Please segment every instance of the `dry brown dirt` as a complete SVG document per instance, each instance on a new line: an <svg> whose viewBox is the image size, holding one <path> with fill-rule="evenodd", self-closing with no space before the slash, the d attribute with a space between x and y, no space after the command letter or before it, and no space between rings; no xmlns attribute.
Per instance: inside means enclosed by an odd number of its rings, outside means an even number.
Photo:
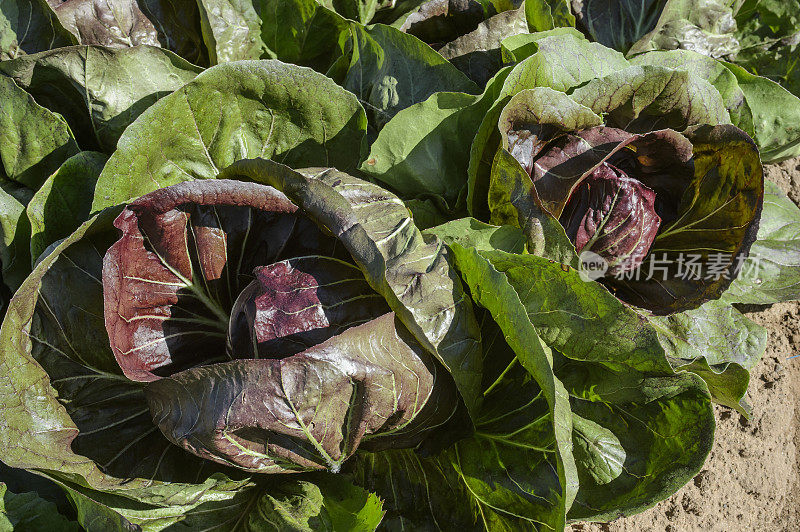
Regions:
<svg viewBox="0 0 800 532"><path fill-rule="evenodd" d="M753 408L753 418L748 420L728 408L716 407L717 429L714 447L701 472L676 494L643 513L606 524L574 524L566 530L572 532L674 532L715 531L721 532L780 531L800 532L800 400L800 358L788 358L800 354L800 302L777 304L746 315L769 331L765 356L752 373L748 394ZM794 159L780 164L767 167L767 177L781 186L796 203L800 204L800 159Z"/></svg>

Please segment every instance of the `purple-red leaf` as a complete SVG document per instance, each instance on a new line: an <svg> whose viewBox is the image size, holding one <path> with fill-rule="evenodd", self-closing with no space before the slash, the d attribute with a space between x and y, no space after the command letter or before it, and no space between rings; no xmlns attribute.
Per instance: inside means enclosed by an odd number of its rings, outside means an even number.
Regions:
<svg viewBox="0 0 800 532"><path fill-rule="evenodd" d="M614 275L637 268L649 251L658 231L661 221L655 210L655 193L641 183L608 163L603 163L581 182L567 204L560 218L568 236L574 243L578 252L591 251L606 260L609 265L608 274Z"/></svg>
<svg viewBox="0 0 800 532"><path fill-rule="evenodd" d="M451 417L458 404L458 396L452 379L440 370L432 356L425 351L391 312L364 324L350 329L299 354L281 359L240 360L190 369L148 384L146 393L154 420L169 440L201 457L255 472L272 473L326 469L337 471L362 443L371 448L410 447L420 442L430 431Z"/></svg>
<svg viewBox="0 0 800 532"><path fill-rule="evenodd" d="M226 359L225 339L232 304L242 288L252 280L254 268L275 262L284 254L297 255L333 251L336 239L326 236L307 219L299 214L295 205L274 188L256 184L222 180L209 180L184 183L155 191L130 204L115 220L115 226L122 231L121 239L109 248L104 260L103 276L106 326L113 352L125 374L133 380L151 381L158 377L154 372L159 368L168 373L203 362Z"/></svg>

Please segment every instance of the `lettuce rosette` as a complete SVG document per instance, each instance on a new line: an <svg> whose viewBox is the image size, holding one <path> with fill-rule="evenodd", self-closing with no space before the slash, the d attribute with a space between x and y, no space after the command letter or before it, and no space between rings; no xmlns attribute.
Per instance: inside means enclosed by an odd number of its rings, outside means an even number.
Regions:
<svg viewBox="0 0 800 532"><path fill-rule="evenodd" d="M797 218L798 208L769 184L766 202L762 158L777 159L795 149L795 141L780 124L797 109L795 98L771 81L737 75L735 68L690 51L650 52L627 59L620 53L588 40L571 28L560 28L546 32L514 36L503 41L504 56L510 64L497 72L480 96L444 91L396 115L381 131L360 169L404 198L420 226L449 234L448 245L462 238L481 254L492 252L510 253L527 263L531 277L539 277L540 258L576 272L587 285L596 285L654 329L672 367L702 376L715 401L747 413L746 389L750 370L764 351L766 333L730 305L739 301L769 303L797 298L797 239L788 229ZM465 232L503 228L480 250L443 225L449 222ZM785 116L754 104L767 93L786 104ZM509 239L522 245L504 249ZM517 286L520 296L529 290Z"/></svg>
<svg viewBox="0 0 800 532"><path fill-rule="evenodd" d="M353 95L308 69L267 61L235 63L207 70L190 83L152 106L122 134L118 147L94 182L72 198L92 216L48 247L12 299L3 324L3 462L49 477L67 491L83 526L91 530L130 529L160 530L175 524L249 522L254 528L277 522L279 502L301 493L308 504L318 506L311 522L374 528L382 520L381 501L338 474L357 451L423 447L438 450L469 430L481 376L480 333L470 303L440 241L421 235L400 199L381 188L329 167L297 171L268 159L352 168L362 155L367 118ZM74 183L55 182L46 192L50 198L69 192ZM49 221L57 216L64 203L44 200Z"/></svg>
<svg viewBox="0 0 800 532"><path fill-rule="evenodd" d="M240 61L212 67L149 106L124 131L94 176L66 172L38 190L42 252L12 298L0 332L0 436L6 465L49 478L66 492L81 525L88 530L173 529L320 530L468 529L557 530L573 519L605 520L640 511L674 492L701 468L714 440L711 398L704 382L692 373L674 373L656 329L597 283L586 283L565 266L523 251L527 244L520 227L497 227L466 220L425 232L398 195L353 175L366 158L367 117L357 97L313 70L273 61Z"/></svg>

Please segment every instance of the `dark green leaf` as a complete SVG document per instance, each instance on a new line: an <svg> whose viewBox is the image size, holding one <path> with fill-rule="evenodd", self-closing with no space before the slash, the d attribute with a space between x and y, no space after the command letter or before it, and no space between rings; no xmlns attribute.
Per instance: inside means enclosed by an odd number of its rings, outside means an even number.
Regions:
<svg viewBox="0 0 800 532"><path fill-rule="evenodd" d="M750 250L750 255L744 263L738 276L723 297L728 303L768 304L800 298L800 210L794 203L778 186L766 180L763 212L756 240Z"/></svg>
<svg viewBox="0 0 800 532"><path fill-rule="evenodd" d="M472 247L481 250L489 250L496 249L512 253L524 253L526 245L524 234L517 228L509 225L505 225L500 227L487 224L471 218L455 220L424 231L424 234L435 235L448 245L458 244L464 247Z"/></svg>
<svg viewBox="0 0 800 532"><path fill-rule="evenodd" d="M347 37L349 23L337 13L331 10L331 2L311 0L243 0L202 0L198 2L203 13L203 32L211 54L213 64L246 59L276 59L295 64L312 67L324 73L342 53L341 41Z"/></svg>
<svg viewBox="0 0 800 532"><path fill-rule="evenodd" d="M570 393L574 425L583 430L573 434L578 460L580 489L567 518L573 520L606 521L638 513L671 495L700 471L712 447L715 421L711 402L703 382L697 376L688 373L657 377L631 372L611 370L609 366L577 361L571 361L556 368L556 372ZM576 421L576 415L586 421Z"/></svg>
<svg viewBox="0 0 800 532"><path fill-rule="evenodd" d="M545 31L560 27L574 27L576 20L570 9L570 4L569 0L525 0L524 7L528 28L530 33Z"/></svg>
<svg viewBox="0 0 800 532"><path fill-rule="evenodd" d="M508 71L504 69L489 83L481 96L456 93L435 93L426 100L399 112L381 131L371 147L370 154L360 169L397 192L402 199L421 198L432 196L443 197L450 209L455 208L466 191L467 158L454 156L470 144L483 117L496 98Z"/></svg>
<svg viewBox="0 0 800 532"><path fill-rule="evenodd" d="M499 13L480 23L476 29L449 42L438 50L441 55L450 61L480 87L484 87L489 80L498 72L503 65L501 50L501 41L509 36L526 33L527 29L524 10L522 8Z"/></svg>
<svg viewBox="0 0 800 532"><path fill-rule="evenodd" d="M445 214L446 210L442 208L442 201L437 201L437 197L423 200L414 199L404 201L411 214L416 226L422 230L430 228L439 225L448 221L448 216Z"/></svg>
<svg viewBox="0 0 800 532"><path fill-rule="evenodd" d="M0 74L0 185L10 180L35 190L69 157L80 151L69 127L62 117L41 106L9 77Z"/></svg>
<svg viewBox="0 0 800 532"><path fill-rule="evenodd" d="M736 15L737 30L735 34L741 44L741 49L733 60L739 65L755 74L766 77L779 83L795 95L800 96L800 69L796 69L798 46L797 34L800 30L800 2L796 0L747 0L741 7Z"/></svg>
<svg viewBox="0 0 800 532"><path fill-rule="evenodd" d="M408 12L396 20L392 25L412 35L433 46L440 46L472 31L489 16L497 13L496 4L505 4L504 8L509 9L513 3L520 4L514 1L472 0L439 0L405 1L401 0L398 4L406 4L401 7Z"/></svg>
<svg viewBox="0 0 800 532"><path fill-rule="evenodd" d="M478 93L477 86L448 61L417 38L389 26L378 24L365 28L352 23L349 44L351 55L344 74L340 82L343 87L356 95L371 117L371 124L378 130L392 117L401 110L428 99L434 92L451 91Z"/></svg>
<svg viewBox="0 0 800 532"><path fill-rule="evenodd" d="M745 400L749 376L749 372L760 359L766 347L766 330L750 321L727 303L719 301L710 301L696 309L664 317L652 316L649 320L655 327L672 366L677 370L691 371L701 376L706 382L715 402L737 409L741 413L749 415L749 407Z"/></svg>
<svg viewBox="0 0 800 532"><path fill-rule="evenodd" d="M314 477L314 482L302 480L288 480L283 482L274 489L267 491L258 501L248 517L247 530L253 532L306 532L373 531L378 527L383 516L382 502L377 496L351 484L347 479L340 475L322 476Z"/></svg>
<svg viewBox="0 0 800 532"><path fill-rule="evenodd" d="M573 3L578 24L585 29L594 40L604 45L622 52L627 52L633 44L656 27L668 0L621 0L617 1L605 0L581 0Z"/></svg>
<svg viewBox="0 0 800 532"><path fill-rule="evenodd" d="M34 195L26 209L31 226L30 245L31 260L35 261L48 246L60 239L68 236L90 217L91 199L87 191L92 191L108 157L98 152L81 152L68 159L42 186Z"/></svg>
<svg viewBox="0 0 800 532"><path fill-rule="evenodd" d="M528 253L540 256L574 267L578 265L578 255L573 244L568 238L563 227L557 219L540 207L533 197L536 192L530 177L515 158L504 149L500 148L497 152L491 173L488 200L492 223L507 224L521 228L525 236Z"/></svg>
<svg viewBox="0 0 800 532"><path fill-rule="evenodd" d="M389 450L378 453L358 453L352 462L352 469L348 474L355 484L377 494L385 500L383 507L386 513L381 525L381 530L396 532L407 530L444 530L453 529L476 530L476 519L470 504L474 499L451 464L453 454L450 450L434 457L422 457L411 449Z"/></svg>
<svg viewBox="0 0 800 532"><path fill-rule="evenodd" d="M379 6L382 2L379 0L320 0L321 4L347 18L361 23L365 25L370 22Z"/></svg>
<svg viewBox="0 0 800 532"><path fill-rule="evenodd" d="M26 56L0 64L0 72L10 76L42 105L66 119L83 149L97 150L112 153L122 132L146 109L160 98L172 92L193 79L201 70L170 52L149 46L117 49L108 49L97 46L81 46L64 48Z"/></svg>
<svg viewBox="0 0 800 532"><path fill-rule="evenodd" d="M570 507L578 489L577 471L572 451L572 421L567 393L559 379L553 374L551 350L542 342L519 294L502 270L498 271L482 253L454 244L453 249L457 265L478 304L489 311L521 364L533 378L546 401L547 409L543 412L534 408L524 410L522 415L539 414L518 424L506 420L500 433L486 429L486 419L479 421L475 438L461 443L457 446L458 468L469 489L484 504L519 517L540 522L557 530L564 527L564 514ZM539 391L516 387L513 392L508 389L496 391L501 396L524 404L536 397ZM556 454L550 458L556 465L557 477L548 479L547 471L554 467L542 455L547 452ZM553 439L553 444L542 438L542 432ZM542 415L547 417L542 428ZM513 407L503 411L515 412ZM488 393L487 401L494 400Z"/></svg>
<svg viewBox="0 0 800 532"><path fill-rule="evenodd" d="M529 320L546 343L570 358L589 361L613 360L616 365L626 365L639 371L671 374L672 370L666 359L655 330L646 320L609 293L599 282L585 282L573 268L533 255L515 255L497 251L480 252L515 290L526 310Z"/></svg>
<svg viewBox="0 0 800 532"><path fill-rule="evenodd" d="M4 28L0 39L0 60L4 60L55 48L77 44L76 38L64 28L45 0L3 0L0 4L0 26Z"/></svg>
<svg viewBox="0 0 800 532"><path fill-rule="evenodd" d="M76 532L80 530L77 523L70 521L59 513L55 505L41 498L34 492L15 494L7 490L6 485L0 481L0 529L4 532L46 530L50 532Z"/></svg>
<svg viewBox="0 0 800 532"><path fill-rule="evenodd" d="M30 252L27 245L27 241L30 235L30 223L25 214L25 207L15 198L0 188L0 269L1 277L0 282L5 284L13 290L19 286L30 271Z"/></svg>
<svg viewBox="0 0 800 532"><path fill-rule="evenodd" d="M160 100L141 115L123 134L116 150L99 177L92 208L93 213L107 206L119 204L161 187L192 179L213 178L224 168L240 158L268 157L290 165L303 166L315 165L336 167L345 170L354 168L361 159L366 122L364 111L353 96L322 75L305 68L265 60L224 64L207 70L182 88Z"/></svg>

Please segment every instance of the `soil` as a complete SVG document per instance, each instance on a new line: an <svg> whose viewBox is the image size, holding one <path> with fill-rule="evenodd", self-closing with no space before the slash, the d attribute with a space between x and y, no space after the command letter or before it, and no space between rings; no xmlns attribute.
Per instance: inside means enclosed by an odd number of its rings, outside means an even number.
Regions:
<svg viewBox="0 0 800 532"><path fill-rule="evenodd" d="M643 513L606 524L577 523L566 529L572 532L677 532L712 531L727 532L772 531L800 531L800 357L789 359L800 354L800 302L778 304L747 313L748 317L769 330L766 353L752 373L748 394L753 410L752 419L748 420L729 408L715 406L717 427L714 447L701 472L677 493ZM800 158L766 167L766 176L785 190L795 203L800 204Z"/></svg>

